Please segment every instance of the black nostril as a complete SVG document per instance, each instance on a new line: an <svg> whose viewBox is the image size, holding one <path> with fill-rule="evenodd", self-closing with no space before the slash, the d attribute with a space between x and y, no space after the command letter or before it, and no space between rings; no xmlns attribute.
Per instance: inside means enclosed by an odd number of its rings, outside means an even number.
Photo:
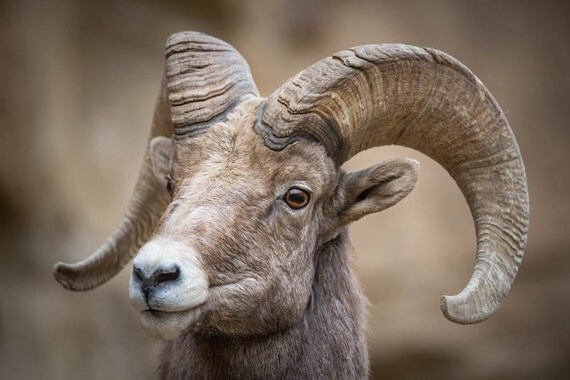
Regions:
<svg viewBox="0 0 570 380"><path fill-rule="evenodd" d="M139 285L142 291L147 297L154 289L154 288L163 283L172 282L176 280L180 277L180 268L176 265L172 265L168 267L164 267L156 269L150 276L147 276L144 270L134 265L133 266L133 278Z"/></svg>
<svg viewBox="0 0 570 380"><path fill-rule="evenodd" d="M154 283L158 285L159 284L167 282L174 281L178 279L180 275L180 271L179 267L175 265L175 266L168 268L160 268L156 270L152 277L154 278Z"/></svg>
<svg viewBox="0 0 570 380"><path fill-rule="evenodd" d="M143 282L146 278L146 276L144 274L143 270L135 266L133 266L133 272L135 279L139 282Z"/></svg>

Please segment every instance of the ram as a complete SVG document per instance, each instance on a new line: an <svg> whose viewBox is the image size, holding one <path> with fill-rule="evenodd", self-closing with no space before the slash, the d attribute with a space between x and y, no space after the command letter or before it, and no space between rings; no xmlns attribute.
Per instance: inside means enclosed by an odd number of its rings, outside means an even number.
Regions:
<svg viewBox="0 0 570 380"><path fill-rule="evenodd" d="M519 149L504 114L483 84L460 62L440 51L398 44L368 45L342 51L313 65L293 77L268 98L260 98L246 62L233 47L213 37L191 31L175 34L167 40L165 73L152 124L150 141L133 195L123 220L102 246L88 258L76 264L56 263L54 275L63 286L74 291L96 288L117 274L135 255L129 288L130 303L139 311L142 327L150 334L166 340L158 372L162 378L220 379L225 378L365 378L368 373L368 358L365 340L365 301L349 265L350 248L346 225L368 214L384 210L404 198L416 186L418 163L408 159L389 160L357 172L346 173L340 166L360 151L383 145L396 144L417 149L440 163L452 176L466 198L475 223L477 239L477 259L471 279L459 295L442 297L441 308L448 320L464 324L479 322L494 314L509 291L522 261L527 236L529 207L525 173Z"/></svg>

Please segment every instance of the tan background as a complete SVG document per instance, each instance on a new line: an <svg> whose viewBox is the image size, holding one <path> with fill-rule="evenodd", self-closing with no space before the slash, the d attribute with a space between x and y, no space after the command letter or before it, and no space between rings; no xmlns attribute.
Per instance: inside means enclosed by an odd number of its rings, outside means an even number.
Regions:
<svg viewBox="0 0 570 380"><path fill-rule="evenodd" d="M52 264L58 260L75 261L91 253L117 223L128 200L143 153L163 63L163 44L169 34L182 30L201 30L229 41L247 58L261 93L268 96L282 82L312 62L345 48L366 43L399 42L442 49L461 60L483 80L505 110L520 144L527 169L531 199L531 227L527 255L515 285L501 310L491 320L476 326L458 326L445 320L439 310L439 296L460 291L470 276L475 250L473 224L458 188L442 168L418 152L397 148L376 149L357 156L347 167L362 168L388 156L412 156L422 161L422 174L415 192L398 206L358 222L351 228L356 251L354 264L370 301L369 343L375 379L570 379L570 233L569 172L570 8L565 1L316 1L288 0L256 1L210 0L205 2L26 0L0 1L0 184L0 379L153 379L159 344L143 334L127 298L128 269L105 286L90 293L76 294L63 290L51 277Z"/></svg>

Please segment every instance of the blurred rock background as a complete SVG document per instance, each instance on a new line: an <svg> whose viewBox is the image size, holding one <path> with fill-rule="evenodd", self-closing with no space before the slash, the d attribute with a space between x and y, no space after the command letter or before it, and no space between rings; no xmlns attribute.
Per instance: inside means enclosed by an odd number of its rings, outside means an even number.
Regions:
<svg viewBox="0 0 570 380"><path fill-rule="evenodd" d="M475 326L458 326L444 319L439 309L439 296L459 292L471 274L475 248L473 224L461 193L446 172L429 158L408 149L390 147L363 152L346 165L351 169L362 168L386 157L405 156L420 159L423 170L416 191L398 206L360 221L352 227L357 273L370 300L369 337L373 379L570 379L570 227L569 174L570 7L566 1L324 1L282 0L260 1L212 0L205 1L105 0L86 2L67 0L2 0L0 4L0 177L0 379L152 379L160 344L143 334L127 297L128 268L102 288L80 295L63 290L50 276L55 261L77 261L98 247L121 217L141 162L163 65L163 45L169 34L182 30L201 30L231 42L247 59L262 95L269 95L282 82L310 64L343 48L368 43L399 42L440 49L460 59L483 80L506 112L517 137L527 169L531 199L531 228L525 261L509 297L494 318Z"/></svg>

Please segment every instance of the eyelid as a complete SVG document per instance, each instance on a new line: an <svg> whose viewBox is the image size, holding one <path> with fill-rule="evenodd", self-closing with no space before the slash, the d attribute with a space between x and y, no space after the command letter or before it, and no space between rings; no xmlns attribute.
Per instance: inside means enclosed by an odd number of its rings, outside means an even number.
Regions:
<svg viewBox="0 0 570 380"><path fill-rule="evenodd" d="M308 186L301 184L294 183L289 186L282 191L277 198L279 200L285 201L286 196L288 192L292 189L299 189L306 192L312 200L312 195L313 195L312 191Z"/></svg>
<svg viewBox="0 0 570 380"><path fill-rule="evenodd" d="M306 192L310 195L313 193L310 187L303 183L292 183L283 193L284 196L289 190L296 188L302 190Z"/></svg>

